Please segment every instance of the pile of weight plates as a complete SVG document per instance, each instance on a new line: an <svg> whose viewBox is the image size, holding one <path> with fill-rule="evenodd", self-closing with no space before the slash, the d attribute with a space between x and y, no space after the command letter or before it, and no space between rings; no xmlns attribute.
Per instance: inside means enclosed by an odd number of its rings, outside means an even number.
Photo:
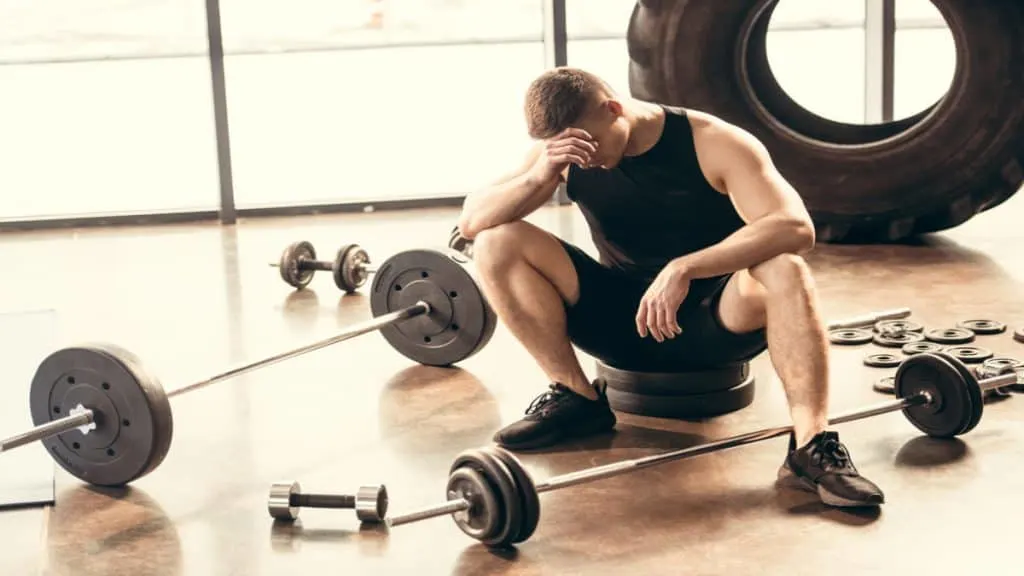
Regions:
<svg viewBox="0 0 1024 576"><path fill-rule="evenodd" d="M995 375L1008 365L1019 368L1020 381L1015 385L994 390L990 394L1003 397L1010 391L1024 392L1024 362L1016 358L995 355L991 348L978 345L977 339L1002 335L1007 332L1007 324L994 320L984 319L966 320L959 322L953 327L928 328L914 321L902 319L878 321L872 328L839 329L829 332L829 339L833 344L846 346L871 344L888 350L865 354L863 361L865 365L878 368L897 368L907 357L922 353L943 353L954 357L970 367L980 379ZM880 393L893 394L893 374L880 377L872 387ZM1024 343L1024 328L1018 328L1012 333L1013 341Z"/></svg>

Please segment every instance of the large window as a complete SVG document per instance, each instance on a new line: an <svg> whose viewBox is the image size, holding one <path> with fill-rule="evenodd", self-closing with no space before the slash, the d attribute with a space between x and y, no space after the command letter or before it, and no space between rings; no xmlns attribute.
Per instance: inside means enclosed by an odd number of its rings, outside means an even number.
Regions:
<svg viewBox="0 0 1024 576"><path fill-rule="evenodd" d="M913 115L932 105L947 92L953 79L956 65L956 50L952 34L938 11L929 0L897 0L896 5L896 26L894 57L893 117L898 119Z"/></svg>
<svg viewBox="0 0 1024 576"><path fill-rule="evenodd" d="M0 0L0 211L0 228L4 222L109 216L225 210L225 219L233 218L232 207L266 213L313 210L322 205L356 206L391 200L417 199L432 202L459 197L516 166L529 144L521 108L525 87L565 47L569 64L596 71L623 92L629 92L626 34L635 0L564 0L567 43L557 23L562 0L346 0L337 2L220 0L219 7L227 94L214 89L211 74L222 62L208 51L208 0L92 0ZM877 18L866 21L866 8L884 0L780 0L771 22L768 49L773 72L796 101L824 117L862 123L876 107L878 60L871 48L881 45ZM934 103L948 87L955 61L952 37L930 0L896 0L894 117L908 116ZM214 108L226 101L232 165L220 164ZM230 170L234 189L221 188L220 172Z"/></svg>
<svg viewBox="0 0 1024 576"><path fill-rule="evenodd" d="M206 55L206 31L202 0L134 4L113 0L78 2L36 0L31 2L0 2L0 144L0 221L88 215L215 209L219 203L214 132L211 117L209 64Z"/></svg>
<svg viewBox="0 0 1024 576"><path fill-rule="evenodd" d="M528 145L522 111L523 93L529 81L544 69L544 13L542 0L495 2L438 0L365 0L336 3L309 3L278 0L255 7L239 2L223 8L225 50L244 53L227 57L226 65L237 207L242 208L296 204L313 204L462 195L517 165ZM276 54L258 53L270 47L283 52Z"/></svg>

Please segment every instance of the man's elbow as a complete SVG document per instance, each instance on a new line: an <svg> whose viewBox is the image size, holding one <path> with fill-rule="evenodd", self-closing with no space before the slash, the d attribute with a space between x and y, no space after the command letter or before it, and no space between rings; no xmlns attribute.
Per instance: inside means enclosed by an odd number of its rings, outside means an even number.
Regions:
<svg viewBox="0 0 1024 576"><path fill-rule="evenodd" d="M787 219L787 228L793 241L793 252L797 254L803 254L811 251L815 247L816 241L816 231L812 220L808 217L795 217Z"/></svg>
<svg viewBox="0 0 1024 576"><path fill-rule="evenodd" d="M778 212L770 219L774 222L775 233L784 246L783 250L788 253L799 254L807 253L815 247L816 239L816 231L812 220L807 215L795 214L787 212Z"/></svg>

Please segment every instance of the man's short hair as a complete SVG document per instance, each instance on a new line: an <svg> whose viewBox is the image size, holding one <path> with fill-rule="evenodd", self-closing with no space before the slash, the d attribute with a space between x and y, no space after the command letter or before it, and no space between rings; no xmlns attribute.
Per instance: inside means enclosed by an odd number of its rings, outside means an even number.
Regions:
<svg viewBox="0 0 1024 576"><path fill-rule="evenodd" d="M613 90L604 80L593 74L577 68L559 67L544 72L531 83L527 90L524 107L528 131L531 138L542 139L551 137L566 129L579 121L599 94L614 94Z"/></svg>

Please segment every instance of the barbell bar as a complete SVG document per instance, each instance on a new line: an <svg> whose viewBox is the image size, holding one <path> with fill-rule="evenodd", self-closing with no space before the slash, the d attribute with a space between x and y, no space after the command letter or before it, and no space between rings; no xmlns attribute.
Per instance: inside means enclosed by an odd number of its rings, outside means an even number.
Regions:
<svg viewBox="0 0 1024 576"><path fill-rule="evenodd" d="M490 547L504 547L527 540L539 522L539 494L617 476L651 467L750 444L786 435L793 431L793 425L769 428L742 434L699 445L640 458L621 461L552 477L536 484L519 460L509 452L497 447L465 451L456 458L450 470L446 502L389 518L385 521L390 528L450 514L463 532ZM1017 383L1019 378L1013 367L1006 367L1001 374L980 380L958 359L942 353L923 353L908 358L898 369L895 378L895 391L898 399L849 411L829 418L829 425L836 425L899 411L919 430L932 437L949 438L967 433L979 423L984 407L982 397L985 391Z"/></svg>
<svg viewBox="0 0 1024 576"><path fill-rule="evenodd" d="M0 453L37 441L42 441L50 455L73 476L95 485L122 486L153 471L165 459L173 434L173 421L169 399L377 330L394 348L408 358L426 365L449 366L478 352L491 338L497 321L460 253L448 250L417 249L397 253L382 264L373 282L370 300L373 319L352 325L338 334L273 356L236 366L168 392L133 353L113 344L94 343L63 348L47 356L39 365L31 383L29 403L34 428L0 441Z"/></svg>

